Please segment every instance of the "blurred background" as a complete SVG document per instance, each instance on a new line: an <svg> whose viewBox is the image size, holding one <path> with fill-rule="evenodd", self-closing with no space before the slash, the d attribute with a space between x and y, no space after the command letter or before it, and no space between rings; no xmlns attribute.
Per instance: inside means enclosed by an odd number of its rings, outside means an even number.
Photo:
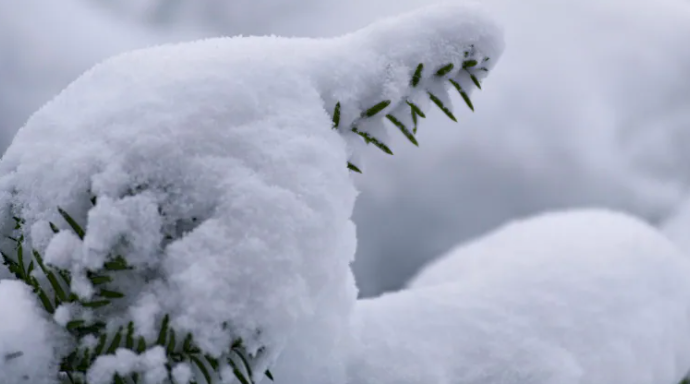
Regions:
<svg viewBox="0 0 690 384"><path fill-rule="evenodd" d="M395 156L389 157L371 149L363 175L355 176L361 192L353 217L358 227L359 246L354 269L362 297L398 289L426 263L460 242L478 236L506 221L547 210L569 207L609 207L634 213L667 230L669 235L690 246L686 230L690 225L690 124L690 0L480 0L505 27L507 50L484 86L484 91L474 94L475 114L456 99L457 125L439 113L432 113L419 129L420 148L414 148L401 136L393 135ZM84 71L105 58L124 51L164 43L227 35L267 35L329 37L352 31L380 18L438 1L429 0L0 0L0 152L5 150L28 117Z"/></svg>

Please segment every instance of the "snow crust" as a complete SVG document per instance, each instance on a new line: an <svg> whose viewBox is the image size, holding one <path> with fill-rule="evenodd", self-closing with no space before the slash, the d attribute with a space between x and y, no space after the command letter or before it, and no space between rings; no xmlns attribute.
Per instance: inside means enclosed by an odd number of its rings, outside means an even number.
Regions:
<svg viewBox="0 0 690 384"><path fill-rule="evenodd" d="M687 277L690 272L690 263L672 243L651 226L626 214L592 209L549 213L509 223L465 245L461 245L432 263L410 282L408 289L374 298L358 301L354 311L353 331L358 341L351 350L350 374L353 383L485 383L489 382L558 384L563 383L678 383L690 369L690 284Z"/></svg>
<svg viewBox="0 0 690 384"><path fill-rule="evenodd" d="M227 353L232 342L240 338L250 354L261 354L265 366L284 352L275 370L287 384L315 380L344 383L346 379L344 354L351 309L357 294L349 266L356 249L355 230L350 218L356 194L346 163L356 160L362 140L348 129L356 125L363 131L385 135L384 114L399 115L407 103L431 90L448 101L447 88L433 72L451 62L458 69L468 58L481 60L488 71L498 59L503 46L500 29L476 6L434 6L379 22L358 32L331 39L290 39L275 37L222 38L150 48L116 56L92 68L31 117L17 135L0 163L0 233L11 234L15 225L12 215L23 218L26 238L51 264L71 271L71 290L83 299L92 299L97 292L87 278L86 271L100 269L113 255L123 255L135 271L119 274L107 288L126 294L107 312L72 313L72 308L60 307L55 318L61 323L81 316L88 320L107 320L111 331L135 319L136 332L152 340L164 315L170 315L171 326L179 333L193 332L195 342L214 357ZM100 356L87 375L97 384L116 372L128 372L144 364L125 350L113 355ZM391 101L378 118L364 120L362 113L384 99ZM57 210L68 212L87 232L81 240ZM411 75L420 62L428 68L416 89L410 87ZM470 94L473 86L465 70L450 73ZM334 106L342 105L339 129L332 130ZM158 382L160 369L153 369L151 382ZM50 233L51 222L61 229L57 236ZM176 374L184 379L184 367Z"/></svg>

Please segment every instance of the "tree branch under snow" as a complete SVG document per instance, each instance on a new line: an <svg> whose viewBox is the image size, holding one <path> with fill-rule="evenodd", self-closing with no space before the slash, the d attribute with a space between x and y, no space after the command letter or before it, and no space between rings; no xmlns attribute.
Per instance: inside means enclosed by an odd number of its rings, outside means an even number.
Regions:
<svg viewBox="0 0 690 384"><path fill-rule="evenodd" d="M31 117L18 134L0 164L0 232L9 237L1 245L9 272L32 287L40 304L71 337L72 353L61 356L61 371L100 383L115 373L115 380L156 382L195 377L196 382L236 379L249 382L261 379L266 368L275 364L286 382L309 382L320 374L334 382L344 382L344 367L312 361L317 353L339 361L348 337L348 317L357 293L349 266L356 248L354 228L350 218L356 194L348 169L362 168L357 156L363 142L387 149L384 120L415 143L417 123L432 102L454 120L447 92L454 87L471 107L470 94L496 62L502 49L501 31L475 7L436 6L380 22L352 34L333 39L290 39L275 37L224 38L151 48L117 56L92 68ZM311 337L300 334L309 328Z"/></svg>

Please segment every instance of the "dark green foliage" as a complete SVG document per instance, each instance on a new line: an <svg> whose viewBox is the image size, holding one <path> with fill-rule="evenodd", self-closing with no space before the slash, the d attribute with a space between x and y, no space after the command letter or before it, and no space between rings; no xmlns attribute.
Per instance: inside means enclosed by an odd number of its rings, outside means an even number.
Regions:
<svg viewBox="0 0 690 384"><path fill-rule="evenodd" d="M449 80L454 87L459 93L465 102L472 111L474 111L474 108L472 103L468 95L464 91L458 83L451 79Z"/></svg>
<svg viewBox="0 0 690 384"><path fill-rule="evenodd" d="M436 76L440 77L444 76L452 71L454 67L454 64L450 63L442 67L436 72Z"/></svg>
<svg viewBox="0 0 690 384"><path fill-rule="evenodd" d="M419 146L416 136L418 128L419 118L427 118L420 107L408 99L403 100L409 107L413 125L410 129L391 113L385 115L388 121L398 128L405 137L413 144ZM472 71L476 70L489 71L485 68L476 66L480 63L469 56L474 54L474 47L470 45L470 49L464 52L465 59L462 63L460 71L466 73L477 88L481 90L481 84L478 78ZM380 140L369 133L360 130L355 126L351 126L351 130L356 133L368 144L372 144L387 154L393 154L389 147ZM361 112L360 119L373 118L393 104L393 100L384 100ZM457 122L456 117L440 98L427 90L428 97L442 112L452 120ZM420 63L415 68L410 81L410 87L415 88L422 84L424 64ZM432 78L443 78L448 75L460 72L454 72L455 66L452 62L437 68ZM474 112L474 107L468 95L452 77L447 79L458 92L469 108ZM337 102L333 111L333 129L339 128L341 121L341 103ZM352 172L362 173L358 167L348 161L347 166ZM483 58L482 63L486 62L490 58ZM352 125L358 124L358 119Z"/></svg>
<svg viewBox="0 0 690 384"><path fill-rule="evenodd" d="M433 103L446 114L449 118L455 122L457 122L456 118L453 114L443 103L438 97L430 93L429 92L429 96Z"/></svg>
<svg viewBox="0 0 690 384"><path fill-rule="evenodd" d="M390 114L386 116L388 120L392 122L395 126L399 128L401 132L405 135L408 140L416 146L418 146L419 145L416 139L412 133L408 130L406 126L392 115L391 116Z"/></svg>
<svg viewBox="0 0 690 384"><path fill-rule="evenodd" d="M339 125L340 121L340 110L341 106L339 101L334 108L333 119L333 129L337 129Z"/></svg>
<svg viewBox="0 0 690 384"><path fill-rule="evenodd" d="M411 82L412 87L416 87L419 83L421 79L423 67L423 63L420 63L417 67L414 73Z"/></svg>
<svg viewBox="0 0 690 384"><path fill-rule="evenodd" d="M368 133L360 131L355 127L351 130L361 136L365 141L368 144L373 144L383 151L385 153L390 154L388 155L393 155L392 151L383 143Z"/></svg>
<svg viewBox="0 0 690 384"><path fill-rule="evenodd" d="M363 113L363 117L373 117L384 109L391 104L391 100L385 100L383 101L378 103L372 107L368 109Z"/></svg>

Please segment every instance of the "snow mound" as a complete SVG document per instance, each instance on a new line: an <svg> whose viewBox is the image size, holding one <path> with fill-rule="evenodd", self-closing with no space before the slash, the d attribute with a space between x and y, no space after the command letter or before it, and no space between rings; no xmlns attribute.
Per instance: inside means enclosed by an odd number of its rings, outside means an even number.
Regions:
<svg viewBox="0 0 690 384"><path fill-rule="evenodd" d="M409 289L358 302L354 314L354 329L359 340L352 352L352 382L363 383L523 383L547 384L578 383L602 384L614 382L645 383L678 383L690 369L690 283L690 265L673 244L648 225L627 215L601 210L582 210L547 214L509 224L469 244L458 247L422 271L411 283Z"/></svg>
<svg viewBox="0 0 690 384"><path fill-rule="evenodd" d="M55 325L50 323L48 318L39 307L36 298L29 288L19 281L0 280L0 337L0 381L4 384L30 383L35 384L57 384L57 370L59 362L56 358L55 352L63 348L60 330Z"/></svg>
<svg viewBox="0 0 690 384"><path fill-rule="evenodd" d="M384 116L409 125L411 102L427 108L420 98L432 93L450 109L447 92L453 79L466 96L494 65L502 51L501 31L475 6L437 6L382 21L357 32L334 39L290 39L275 37L220 38L135 51L109 59L84 74L35 114L18 133L0 164L0 233L22 239L42 256L47 264L69 271L70 291L89 304L122 292L105 309L83 310L66 304L56 308L55 320L64 325L71 321L104 321L113 333L134 320L136 334L153 341L166 320L178 335L192 333L197 346L214 357L226 356L237 339L250 355L260 360L256 376L287 346L285 361L276 371L287 382L344 381L343 359L339 357L356 291L349 267L356 248L354 225L350 220L356 193L346 165L355 160L364 140L354 130L385 140ZM136 368L130 354L123 352L98 358L88 376L101 380L115 372L129 372ZM118 272L110 281L96 283L91 272L118 265L121 254L132 269Z"/></svg>

